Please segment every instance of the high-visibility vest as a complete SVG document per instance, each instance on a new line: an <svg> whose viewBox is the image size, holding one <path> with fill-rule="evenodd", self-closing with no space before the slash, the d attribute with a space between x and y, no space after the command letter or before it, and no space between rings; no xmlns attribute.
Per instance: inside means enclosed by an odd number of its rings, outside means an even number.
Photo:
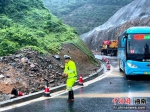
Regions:
<svg viewBox="0 0 150 112"><path fill-rule="evenodd" d="M69 60L67 64L66 62L65 65L64 73L68 74L68 78L67 76L68 80L70 78L75 78L77 75L76 67L75 63L71 60Z"/></svg>

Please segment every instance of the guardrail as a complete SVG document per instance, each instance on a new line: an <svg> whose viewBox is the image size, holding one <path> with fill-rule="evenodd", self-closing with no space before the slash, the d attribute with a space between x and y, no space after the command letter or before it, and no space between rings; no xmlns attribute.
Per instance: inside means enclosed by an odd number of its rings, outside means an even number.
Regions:
<svg viewBox="0 0 150 112"><path fill-rule="evenodd" d="M0 107L10 106L10 105L19 103L35 99L40 97L43 96L44 92L44 91L45 90L33 93L23 96L8 100L0 103ZM83 81L86 82L93 79L102 74L102 71L104 67L104 65L102 65L100 69L99 69L94 73L90 74L90 75L83 78ZM50 89L50 93L53 93L58 91L63 90L66 88L66 84L61 85L56 87L54 87ZM75 85L78 85L78 81L77 82L76 80Z"/></svg>

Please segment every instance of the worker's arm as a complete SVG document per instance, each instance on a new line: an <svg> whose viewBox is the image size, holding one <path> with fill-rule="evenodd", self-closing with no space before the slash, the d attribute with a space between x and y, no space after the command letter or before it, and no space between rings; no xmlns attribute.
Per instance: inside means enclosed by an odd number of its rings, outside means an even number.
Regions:
<svg viewBox="0 0 150 112"><path fill-rule="evenodd" d="M68 69L68 65L66 64L65 63L65 68L63 73L62 76L63 77L67 77L68 73L67 74Z"/></svg>

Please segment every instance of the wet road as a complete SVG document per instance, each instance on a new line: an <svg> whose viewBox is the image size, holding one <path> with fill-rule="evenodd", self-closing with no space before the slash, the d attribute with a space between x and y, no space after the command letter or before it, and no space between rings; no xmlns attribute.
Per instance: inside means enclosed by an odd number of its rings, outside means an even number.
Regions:
<svg viewBox="0 0 150 112"><path fill-rule="evenodd" d="M65 90L57 93L53 94L51 98L40 98L36 100L24 103L19 105L15 105L11 107L13 109L4 111L7 112L150 112L150 81L148 80L126 80L123 73L120 73L118 69L117 62L115 58L114 58L110 60L112 65L110 71L106 71L105 74L102 75L88 82L84 83L84 87L74 86L75 101L71 103L66 103L67 97L67 93ZM147 102L142 102L143 100ZM140 104L135 104L135 103L139 103Z"/></svg>

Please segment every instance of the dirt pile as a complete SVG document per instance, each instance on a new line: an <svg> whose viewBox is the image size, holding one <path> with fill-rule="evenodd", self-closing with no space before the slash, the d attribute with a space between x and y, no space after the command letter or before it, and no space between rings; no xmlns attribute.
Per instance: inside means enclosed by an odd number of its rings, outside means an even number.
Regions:
<svg viewBox="0 0 150 112"><path fill-rule="evenodd" d="M36 51L32 51L29 49L24 49L24 50L16 54L10 56L4 57L1 58L0 67L0 72L4 77L0 81L2 84L13 85L23 92L27 92L27 93L31 92L35 92L43 89L45 85L44 83L44 79L48 79L49 82L51 87L60 85L60 84L64 83L65 80L61 78L61 74L63 69L61 68L61 64L56 60L52 57L49 56L45 57L40 56ZM59 83L58 81L59 79Z"/></svg>
<svg viewBox="0 0 150 112"><path fill-rule="evenodd" d="M66 79L62 78L61 73L62 75L64 64L64 62L63 55L66 54L70 55L73 61L74 60L75 61L77 66L78 74L83 74L83 76L89 75L92 72L99 68L91 63L88 59L87 56L71 44L65 44L59 55L61 60L57 60L52 54L52 56L46 55L41 55L37 52L30 49L25 49L18 52L14 54L9 56L5 56L0 58L0 94L8 94L11 92L12 88L16 87L18 90L28 94L31 93L43 90L45 86L45 82L44 79L47 79L50 87L58 86L64 84Z"/></svg>

